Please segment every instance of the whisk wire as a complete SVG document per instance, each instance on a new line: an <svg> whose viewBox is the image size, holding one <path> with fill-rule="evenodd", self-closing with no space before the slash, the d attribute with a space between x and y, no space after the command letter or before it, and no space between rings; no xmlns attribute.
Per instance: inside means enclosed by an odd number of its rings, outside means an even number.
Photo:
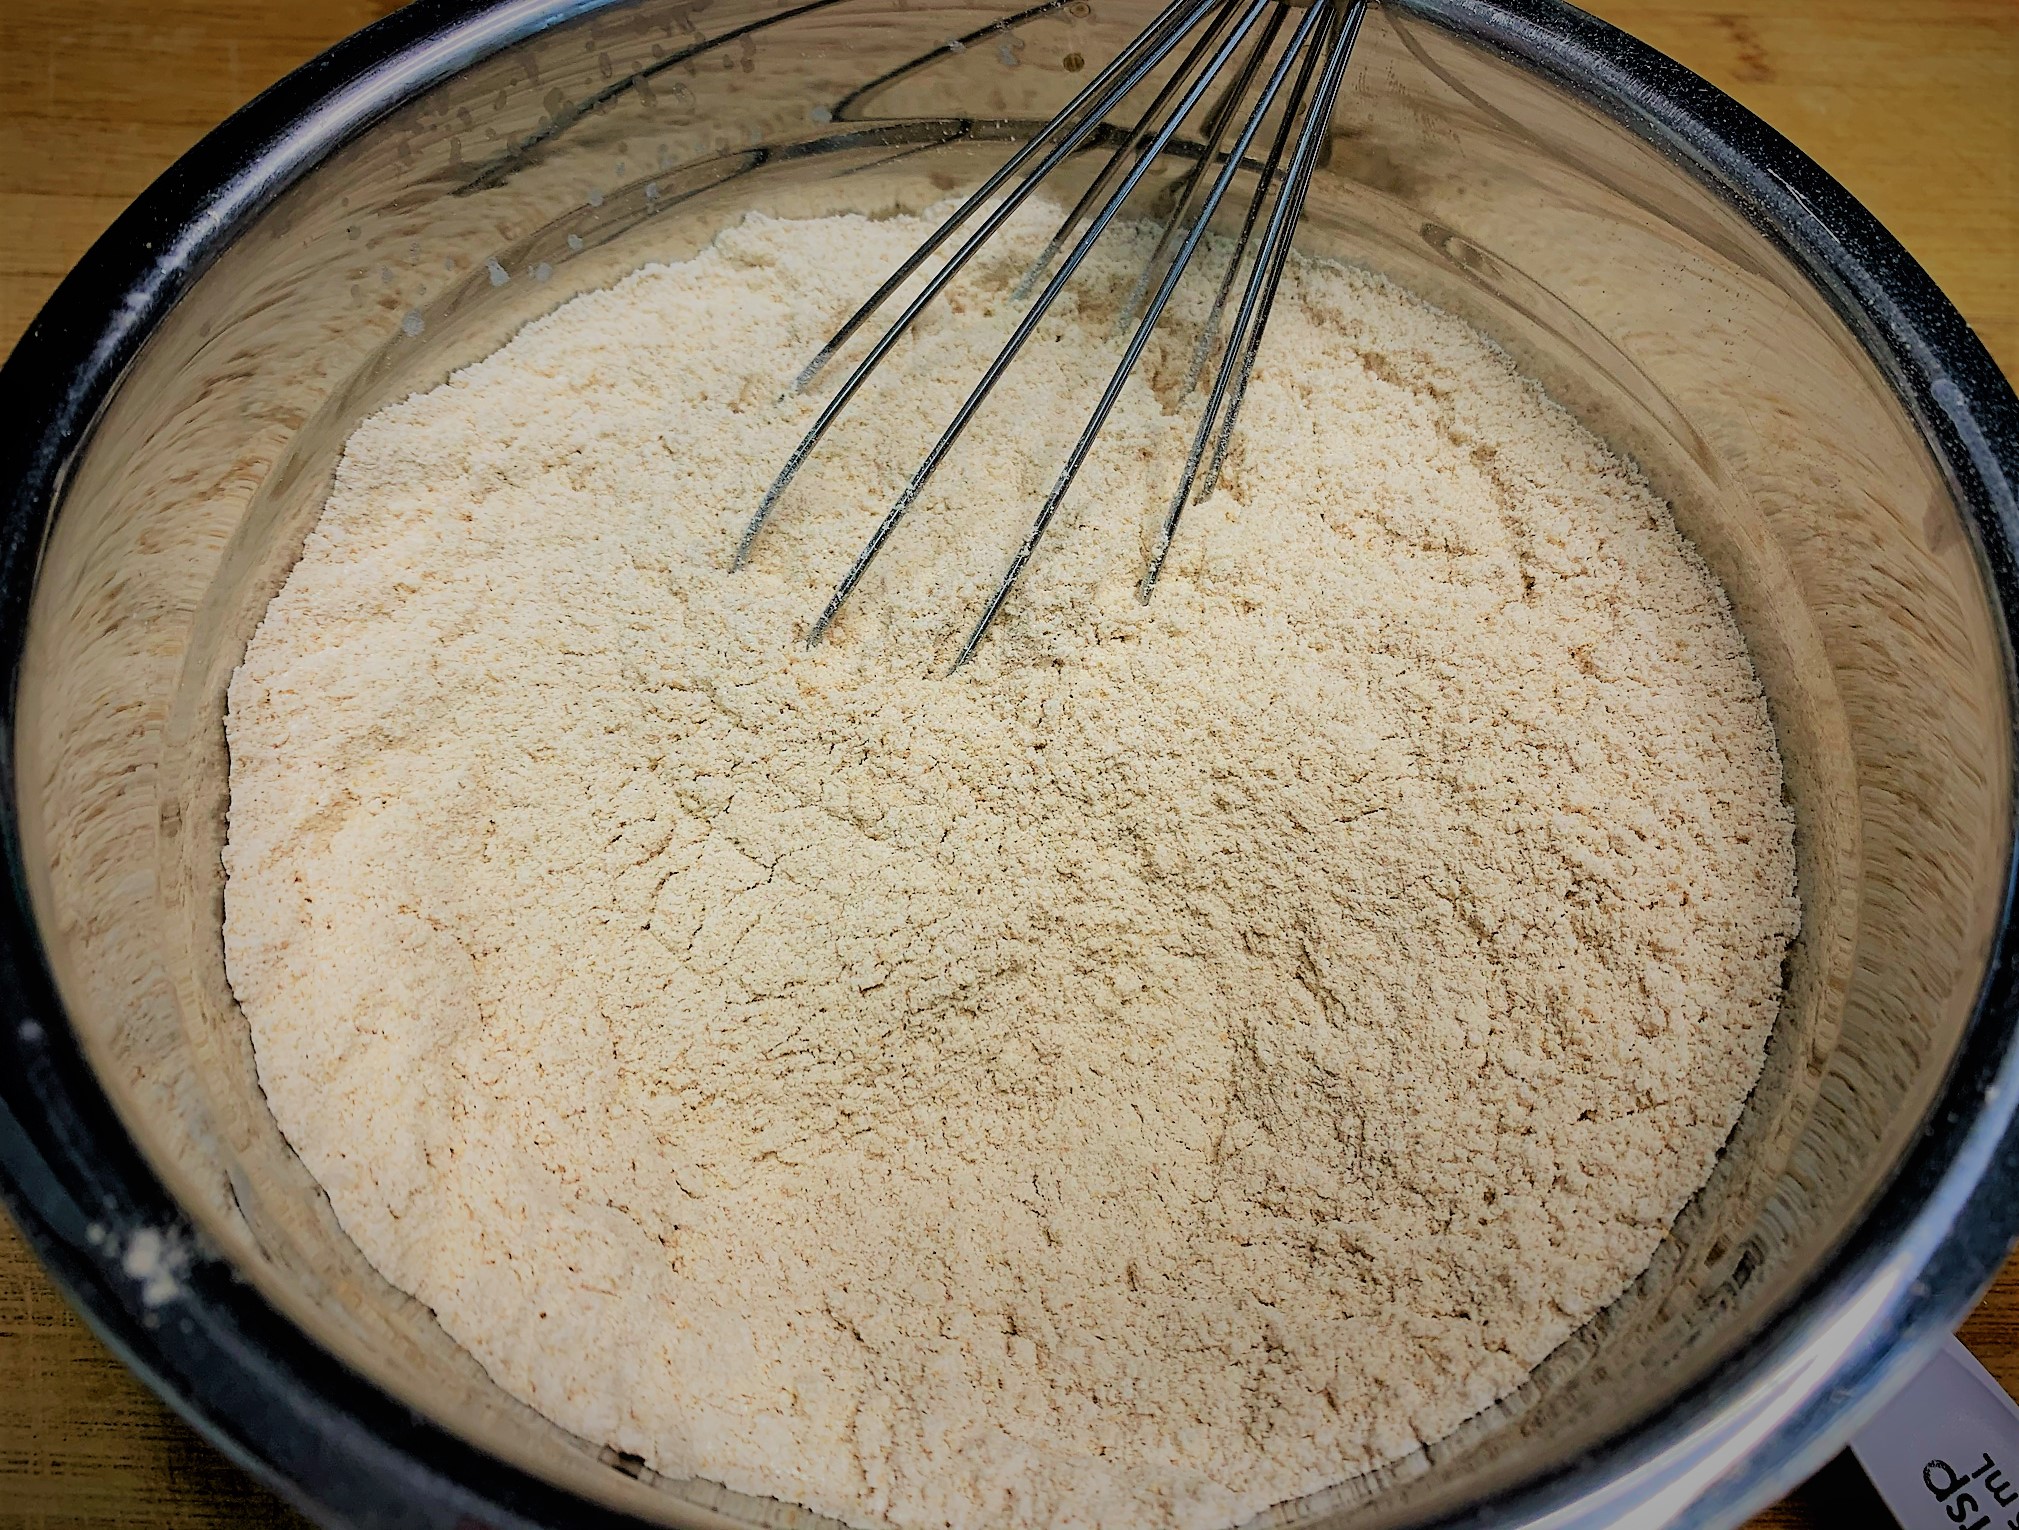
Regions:
<svg viewBox="0 0 2019 1530"><path fill-rule="evenodd" d="M1308 95L1321 53L1315 47L1305 52L1287 105L1258 178L1256 195L1250 200L1213 299L1198 334L1184 391L1187 396L1195 389L1220 329L1227 303L1261 213L1273 188L1282 201L1276 182L1296 124L1297 114ZM1153 592L1181 516L1189 502L1214 425L1221 412L1244 335L1258 302L1264 266L1259 249L1207 400L1191 442L1176 490L1138 587L1138 600L1146 604Z"/></svg>
<svg viewBox="0 0 2019 1530"><path fill-rule="evenodd" d="M1045 317L1054 302L1166 146L1259 19L1278 0L1247 0L1234 30L1221 45L1207 71L1189 86L1175 113L1159 130L1151 149L1125 176L1039 297L1023 316L892 506L888 510L808 631L807 644L818 643L949 451Z"/></svg>
<svg viewBox="0 0 2019 1530"><path fill-rule="evenodd" d="M1200 33L1189 50L1140 115L1134 127L1121 140L1064 218L1012 293L1012 301L1022 301L1049 270L1051 264L1084 217L1100 201L1125 163L1143 158L1156 131L1153 126L1234 20L1237 13L1233 6L1224 4L1209 26Z"/></svg>
<svg viewBox="0 0 2019 1530"><path fill-rule="evenodd" d="M1147 603L1155 589L1182 516L1201 480L1199 466L1217 420L1219 427L1211 468L1202 482L1217 485L1275 296L1321 142L1318 129L1329 121L1366 6L1365 0L1351 0L1341 15L1314 111L1306 117L1288 173L1277 195L1265 233L1179 481L1138 588L1139 601ZM1307 53L1299 79L1261 175L1257 196L1251 203L1202 333L1187 392L1197 379L1268 188L1275 177L1288 134L1306 92L1318 50Z"/></svg>
<svg viewBox="0 0 2019 1530"><path fill-rule="evenodd" d="M1055 147L1019 189L1028 190L1073 152L1162 62L1208 11L1222 9L1213 19L1214 28L1225 22L1224 8L1214 0L1174 0L1034 136L982 182L845 321L795 379L795 390L808 384L859 329L943 245L1055 136L1078 121L1063 152Z"/></svg>
<svg viewBox="0 0 2019 1530"><path fill-rule="evenodd" d="M1050 173L1094 133L1108 114L1155 69L1208 11L1225 4L1225 0L1173 0L1172 4L1057 117L969 196L955 211L836 332L795 381L794 390L803 388L900 286L1064 125L1091 102L1091 109L1008 196L991 208L980 226L925 285L837 389L775 477L742 534L731 561L732 569L741 568L783 492L870 374L920 314Z"/></svg>
<svg viewBox="0 0 2019 1530"><path fill-rule="evenodd" d="M1233 389L1216 443L1207 483L1218 483L1231 443L1233 432L1252 376L1263 334L1290 253L1292 237L1301 217L1324 138L1324 126L1329 124L1367 7L1367 0L1354 0L1347 6L1339 37L1320 85L1317 108L1307 121L1290 177L1286 177L1285 193L1292 197L1286 216L1273 215L1275 241L1268 253L1268 271L1256 317L1247 330L1242 360L1234 375Z"/></svg>
<svg viewBox="0 0 2019 1530"><path fill-rule="evenodd" d="M1024 299L1040 281L1074 230L1098 202L1131 159L1142 160L1157 130L1155 126L1220 36L1236 17L1236 8L1228 3L1197 38L1131 129L1110 153L1050 238L1012 295L1012 299ZM1223 92L1215 111L1229 99Z"/></svg>
<svg viewBox="0 0 2019 1530"><path fill-rule="evenodd" d="M1304 107L1319 54L1314 50L1306 54L1271 145L1270 152L1257 179L1256 193L1248 202L1239 231L1232 242L1222 278L1198 332L1191 363L1183 393L1189 395L1197 385L1215 343L1220 337L1220 323L1264 206L1268 203L1300 112Z"/></svg>
<svg viewBox="0 0 2019 1530"><path fill-rule="evenodd" d="M835 390L773 481L742 534L731 566L741 567L784 490L849 402L923 311L1050 175L1093 136L1134 91L1159 71L1188 35L1192 42L1131 130L1124 133L1014 292L1020 302L1072 239L1070 249L880 520L805 636L809 645L820 642L899 525L1093 249L1219 81L1226 82L1204 112L1193 162L1167 193L1168 216L1121 311L1120 325L1135 327L1105 390L951 667L957 670L971 659L1012 593L1115 408L1238 175L1252 168L1248 154L1282 98L1283 111L1196 342L1184 394L1194 392L1219 334L1235 282L1245 267L1248 276L1175 491L1136 593L1147 603L1161 574L1181 517L1201 486L1218 483L1368 0L1173 0L1141 35L959 207L840 327L794 384L804 387L938 250L979 213L979 223L925 281ZM1273 54L1275 61L1230 147L1222 147L1258 74ZM1275 49L1292 11L1305 11L1280 54ZM1137 306L1154 285L1154 294L1136 320ZM1218 165L1202 203L1198 190ZM1211 441L1211 466L1200 474Z"/></svg>
<svg viewBox="0 0 2019 1530"><path fill-rule="evenodd" d="M1220 204L1238 172L1294 65L1323 25L1332 19L1331 0L1322 0L1307 10L1227 155L1200 212L1162 278L1100 400L1078 438L1051 491L953 663L956 671L972 657L1028 564L1123 391ZM1310 121L1306 123L1304 141L1314 136Z"/></svg>
<svg viewBox="0 0 2019 1530"><path fill-rule="evenodd" d="M1188 230L1186 222L1206 173L1218 156L1240 101L1245 97L1262 62L1274 46L1291 6L1281 0L1237 72L1210 111L1205 125L1203 149L1181 179L1173 197L1171 214L1165 221L1156 244L1121 309L1116 330L1125 329L1138 312L1138 305L1165 267L1166 259L1177 239Z"/></svg>

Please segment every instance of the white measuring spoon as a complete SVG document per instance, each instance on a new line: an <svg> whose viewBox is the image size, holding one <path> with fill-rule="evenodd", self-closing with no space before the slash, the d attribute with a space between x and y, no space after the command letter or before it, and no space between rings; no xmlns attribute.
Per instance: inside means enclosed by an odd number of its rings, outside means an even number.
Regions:
<svg viewBox="0 0 2019 1530"><path fill-rule="evenodd" d="M2019 1407L1959 1341L1951 1337L1873 1422L1851 1440L1850 1448L1903 1530L2019 1530Z"/></svg>

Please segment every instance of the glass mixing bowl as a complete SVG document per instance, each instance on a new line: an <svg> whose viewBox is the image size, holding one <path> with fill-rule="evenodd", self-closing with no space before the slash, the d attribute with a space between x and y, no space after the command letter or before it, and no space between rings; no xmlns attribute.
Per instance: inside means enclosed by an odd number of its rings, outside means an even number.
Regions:
<svg viewBox="0 0 2019 1530"><path fill-rule="evenodd" d="M650 258L687 255L750 205L782 212L916 208L976 179L1149 18L1148 0L1073 0L1012 15L955 0L520 0L476 10L423 0L312 63L217 130L136 204L68 279L0 374L8 880L0 965L14 1007L0 1040L0 1150L15 1218L103 1336L228 1451L330 1521L409 1526L806 1524L808 1512L652 1472L519 1406L357 1254L266 1110L220 948L224 684L317 512L340 444L360 416L488 351L527 319ZM1759 122L1676 65L1552 0L1392 0L1369 21L1299 239L1306 251L1371 264L1474 322L1644 469L1729 590L1772 705L1796 815L1805 922L1764 1074L1718 1168L1639 1281L1506 1400L1412 1459L1262 1518L1327 1526L1729 1524L1820 1462L1968 1306L2019 1226L2019 1071L2008 902L2013 862L2013 655L2019 406L1976 340L1920 270L1841 188Z"/></svg>

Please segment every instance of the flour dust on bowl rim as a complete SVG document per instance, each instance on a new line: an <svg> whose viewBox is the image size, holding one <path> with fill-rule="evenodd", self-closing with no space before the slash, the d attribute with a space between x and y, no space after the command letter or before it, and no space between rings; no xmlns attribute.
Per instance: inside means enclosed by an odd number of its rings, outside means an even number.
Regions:
<svg viewBox="0 0 2019 1530"><path fill-rule="evenodd" d="M1073 92L1073 61L1109 58L1151 13L1134 0L1003 11L866 0L684 5L413 5L336 48L237 114L160 180L79 264L2 371L7 691L8 1023L0 1031L0 1141L10 1211L100 1335L225 1450L327 1522L409 1526L813 1523L805 1511L651 1473L512 1402L346 1239L267 1112L221 954L225 683L320 507L340 445L361 417L487 353L526 321L649 260L686 257L751 205L786 215L922 207L977 179ZM1795 813L1804 922L1765 1071L1718 1167L1639 1281L1505 1400L1426 1452L1262 1519L1329 1526L1731 1524L1815 1467L1873 1412L1976 1297L2019 1227L2019 1029L2010 959L2015 703L2007 625L2019 584L2019 405L1980 345L1918 267L1841 188L1755 119L1674 64L1565 6L1400 0L1370 13L1298 239L1303 250L1371 266L1473 323L1644 471L1729 593L1772 709Z"/></svg>

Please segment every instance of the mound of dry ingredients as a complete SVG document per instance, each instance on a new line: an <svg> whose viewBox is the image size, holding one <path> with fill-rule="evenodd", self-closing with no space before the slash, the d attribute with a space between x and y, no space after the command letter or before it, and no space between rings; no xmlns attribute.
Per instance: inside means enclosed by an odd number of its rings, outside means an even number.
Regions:
<svg viewBox="0 0 2019 1530"><path fill-rule="evenodd" d="M786 501L751 570L723 572L737 530L818 401L777 399L821 334L921 236L918 221L747 219L697 257L573 301L483 362L359 427L321 521L233 681L226 949L273 1111L363 1250L513 1392L559 1423L668 1471L795 1500L864 1525L1227 1525L1432 1441L1509 1389L1637 1273L1712 1163L1758 1071L1798 910L1775 738L1729 608L1660 501L1474 332L1375 277L1319 264L1292 267L1224 489L1191 514L1153 604L1132 592L1191 419L1158 392L1186 369L1185 337L1149 359L1004 620L969 671L940 673L1112 362L1111 317L1142 252L1106 257L938 480L826 646L796 636L1012 318L1003 294L1043 230L1031 224L903 348Z"/></svg>

